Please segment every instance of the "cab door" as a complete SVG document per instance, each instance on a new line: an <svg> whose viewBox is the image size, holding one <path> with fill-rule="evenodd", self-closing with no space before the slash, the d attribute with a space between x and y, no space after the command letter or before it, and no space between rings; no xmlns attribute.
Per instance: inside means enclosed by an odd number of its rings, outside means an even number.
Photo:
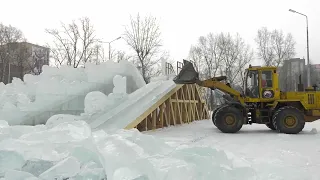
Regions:
<svg viewBox="0 0 320 180"><path fill-rule="evenodd" d="M250 101L256 101L260 98L259 85L259 71L257 70L248 70L246 76L245 89L246 101L252 102Z"/></svg>

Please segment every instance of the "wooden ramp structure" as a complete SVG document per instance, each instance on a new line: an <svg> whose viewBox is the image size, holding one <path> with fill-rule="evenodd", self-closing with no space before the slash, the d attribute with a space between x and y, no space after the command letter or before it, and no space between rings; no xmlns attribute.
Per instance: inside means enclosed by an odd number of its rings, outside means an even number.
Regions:
<svg viewBox="0 0 320 180"><path fill-rule="evenodd" d="M188 84L184 85L178 85L169 92L142 114L137 118L125 127L125 129L129 129L136 128L140 131L144 131L153 130L166 127L171 126L188 123L198 120L209 119L209 112L206 104L201 95L199 86L194 84Z"/></svg>

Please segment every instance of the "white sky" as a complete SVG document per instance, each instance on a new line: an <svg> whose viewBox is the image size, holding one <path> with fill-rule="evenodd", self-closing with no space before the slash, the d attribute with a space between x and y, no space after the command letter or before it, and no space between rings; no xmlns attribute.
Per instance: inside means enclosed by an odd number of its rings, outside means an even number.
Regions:
<svg viewBox="0 0 320 180"><path fill-rule="evenodd" d="M84 16L88 16L92 21L99 37L106 41L113 40L123 33L124 27L129 21L130 14L134 15L138 12L142 14L149 13L159 18L161 24L163 44L166 49L170 52L172 58L176 61L180 61L187 56L191 45L196 43L199 36L204 35L210 32L216 33L223 32L238 33L250 44L252 48L256 49L254 39L260 27L265 26L271 29L275 28L292 33L297 43L296 48L297 53L296 57L302 58L307 57L306 52L306 22L303 16L289 12L290 8L307 15L309 19L309 29L310 59L315 63L320 63L320 53L319 49L320 45L320 12L317 8L320 4L320 0L205 0L196 0L192 1L182 0L112 0L45 0L1 0L0 22L7 25L10 24L21 29L24 33L29 42L43 45L51 40L51 37L45 33L45 28L58 28L60 21L67 23L74 19ZM127 46L122 39L112 43L112 48L122 49Z"/></svg>

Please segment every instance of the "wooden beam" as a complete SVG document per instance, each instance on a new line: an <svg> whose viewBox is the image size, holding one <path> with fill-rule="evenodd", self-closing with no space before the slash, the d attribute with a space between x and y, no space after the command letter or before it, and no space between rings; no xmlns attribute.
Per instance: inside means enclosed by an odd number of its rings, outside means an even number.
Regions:
<svg viewBox="0 0 320 180"><path fill-rule="evenodd" d="M141 131L147 130L145 131L161 128L167 127L172 125L176 125L190 122L207 118L208 111L205 102L201 97L198 85L188 84L186 85L178 85L159 100L132 122L125 127L125 129L137 128Z"/></svg>

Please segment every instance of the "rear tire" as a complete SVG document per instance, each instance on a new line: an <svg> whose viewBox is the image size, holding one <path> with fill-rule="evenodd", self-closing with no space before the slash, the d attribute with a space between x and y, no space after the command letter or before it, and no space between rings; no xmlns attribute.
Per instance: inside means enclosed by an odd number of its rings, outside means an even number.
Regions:
<svg viewBox="0 0 320 180"><path fill-rule="evenodd" d="M218 129L224 133L235 133L239 131L242 127L243 126L244 118L241 111L235 107L226 105L218 109L214 117L214 123Z"/></svg>
<svg viewBox="0 0 320 180"><path fill-rule="evenodd" d="M302 112L298 109L294 107L290 106L288 106L280 108L274 113L272 123L273 121L273 126L276 127L277 131L281 133L290 134L297 134L301 132L304 128L305 124L304 116Z"/></svg>

